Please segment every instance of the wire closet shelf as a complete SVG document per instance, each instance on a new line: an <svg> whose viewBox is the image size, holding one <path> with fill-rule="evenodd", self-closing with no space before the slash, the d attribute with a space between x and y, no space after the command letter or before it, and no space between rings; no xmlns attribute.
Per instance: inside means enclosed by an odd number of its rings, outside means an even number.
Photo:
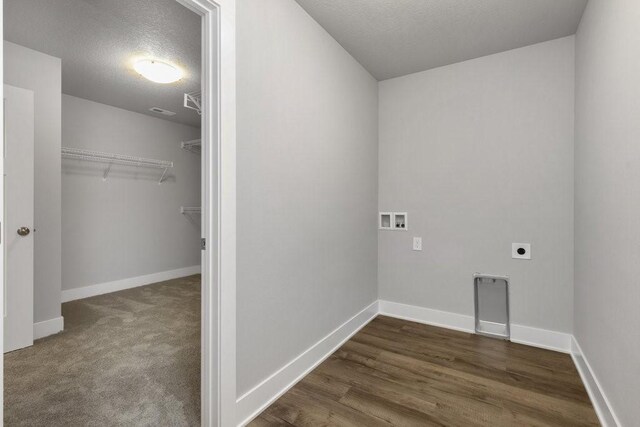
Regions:
<svg viewBox="0 0 640 427"><path fill-rule="evenodd" d="M169 168L173 168L173 162L118 154L108 153L90 150L66 147L62 147L62 158L93 162L98 163L107 164L108 166L103 175L103 180L106 180L111 169L112 165L120 165L160 169L164 169L162 175L158 183L160 184L164 181Z"/></svg>

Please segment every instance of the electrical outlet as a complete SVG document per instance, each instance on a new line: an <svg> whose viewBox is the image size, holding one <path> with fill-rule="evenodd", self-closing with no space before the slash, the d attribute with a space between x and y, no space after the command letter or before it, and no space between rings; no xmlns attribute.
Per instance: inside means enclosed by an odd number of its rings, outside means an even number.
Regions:
<svg viewBox="0 0 640 427"><path fill-rule="evenodd" d="M422 238L420 237L413 237L413 248L411 248L415 251L422 251Z"/></svg>
<svg viewBox="0 0 640 427"><path fill-rule="evenodd" d="M516 259L531 260L531 244L527 243L512 243L512 258Z"/></svg>

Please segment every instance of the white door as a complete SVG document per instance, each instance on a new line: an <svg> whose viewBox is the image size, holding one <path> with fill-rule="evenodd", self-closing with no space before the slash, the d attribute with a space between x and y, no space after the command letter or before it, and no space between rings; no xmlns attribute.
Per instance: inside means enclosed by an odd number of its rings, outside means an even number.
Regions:
<svg viewBox="0 0 640 427"><path fill-rule="evenodd" d="M34 212L34 95L32 91L4 84L4 122L5 130L4 141L5 151L4 156L5 180L4 184L5 206L3 230L2 236L5 248L4 305L4 353L33 345L34 267L34 238L33 234Z"/></svg>

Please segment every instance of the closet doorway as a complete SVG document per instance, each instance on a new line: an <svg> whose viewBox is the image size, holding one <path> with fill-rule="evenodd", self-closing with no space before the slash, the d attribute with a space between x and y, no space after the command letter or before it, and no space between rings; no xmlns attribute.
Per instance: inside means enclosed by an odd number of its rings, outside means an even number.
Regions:
<svg viewBox="0 0 640 427"><path fill-rule="evenodd" d="M55 2L40 0L3 0L2 5L5 38L2 51L5 83L34 92L34 205L31 231L33 242L33 336L35 344L4 356L4 417L6 424L44 421L49 425L111 421L216 425L234 415L220 404L221 388L227 391L227 402L236 398L231 374L220 374L220 367L232 357L220 357L221 341L233 342L232 329L223 334L221 325L233 317L235 209L235 100L233 47L234 33L234 1L221 1L222 5L205 0L153 0L137 2L74 0ZM50 393L41 386L36 396L28 393L30 380L56 388ZM13 263L4 261L0 266L4 270L5 294ZM0 244L6 257L8 246L6 227ZM11 307L13 297L9 292L1 305ZM4 197L8 180L2 184L4 206L12 200ZM136 390L130 390L129 378L137 378ZM181 299L186 289L196 299ZM183 343L195 335L197 345ZM5 323L5 352L7 331L15 325ZM93 369L101 374L92 377L85 374ZM56 367L45 368L47 361L55 361Z"/></svg>

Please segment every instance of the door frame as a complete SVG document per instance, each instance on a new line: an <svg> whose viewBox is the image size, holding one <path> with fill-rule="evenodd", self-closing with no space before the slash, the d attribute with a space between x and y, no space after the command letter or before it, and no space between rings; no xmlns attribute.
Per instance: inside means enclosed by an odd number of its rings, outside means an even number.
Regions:
<svg viewBox="0 0 640 427"><path fill-rule="evenodd" d="M236 61L235 56L236 22L236 0L175 0L202 16L202 144L204 187L202 193L202 234L208 244L202 255L201 396L201 425L213 427L236 425L235 415L236 399L236 156ZM0 161L0 224L4 225L4 165ZM3 341L0 338L0 399L3 399L4 370ZM4 42L0 46L0 81L4 82ZM0 34L4 34L3 23L4 1L0 0ZM4 277L4 257L0 257L0 277ZM0 118L4 117L4 103L0 101ZM0 307L4 307L4 292L0 292ZM4 135L4 122L0 119L0 135ZM3 419L3 403L0 407L0 425ZM0 314L0 330L3 330L3 316ZM0 249L4 254L4 241L0 241ZM0 84L0 100L5 95ZM4 149L4 143L0 142L0 148Z"/></svg>
<svg viewBox="0 0 640 427"><path fill-rule="evenodd" d="M5 203L4 190L4 161L0 161L0 280L2 280L2 291L0 291L0 307L2 311L0 318L0 331L4 331L4 310L5 304L4 291L5 245L3 235L5 223L4 218ZM4 121L4 29L3 25L4 19L4 0L0 0L0 32L3 36L2 44L0 42L0 83L0 122L0 153L4 158L4 140L5 136ZM3 425L4 415L4 337L0 341L0 400L2 404L0 404L0 425Z"/></svg>
<svg viewBox="0 0 640 427"><path fill-rule="evenodd" d="M207 242L202 259L201 392L201 425L206 426L236 426L235 414L236 400L236 335L235 331L236 313L236 145L235 26L235 0L175 0L202 16L202 159L203 188L202 197L202 233ZM216 112L215 121L212 112Z"/></svg>

